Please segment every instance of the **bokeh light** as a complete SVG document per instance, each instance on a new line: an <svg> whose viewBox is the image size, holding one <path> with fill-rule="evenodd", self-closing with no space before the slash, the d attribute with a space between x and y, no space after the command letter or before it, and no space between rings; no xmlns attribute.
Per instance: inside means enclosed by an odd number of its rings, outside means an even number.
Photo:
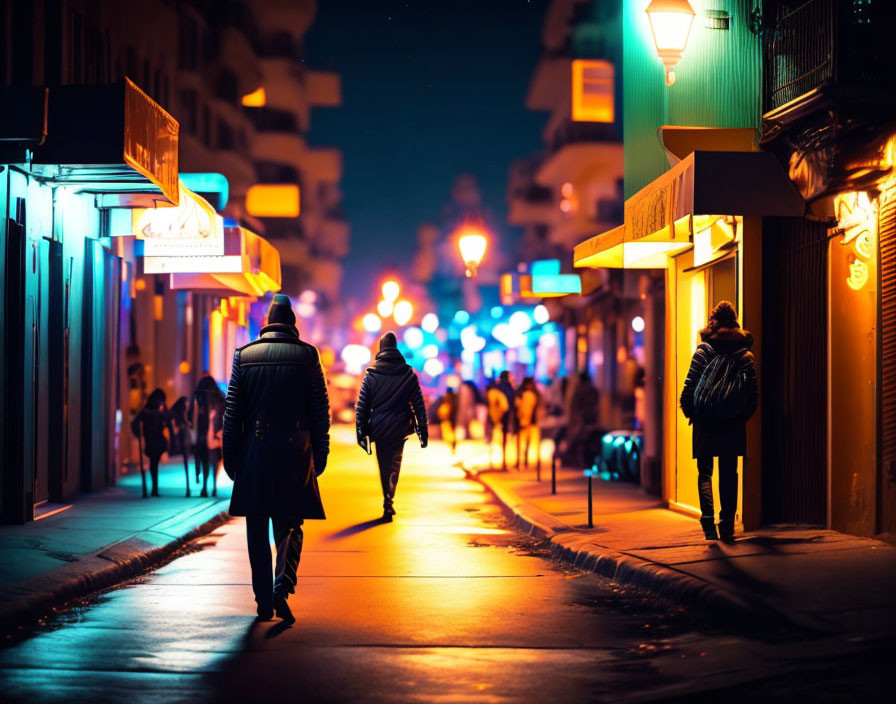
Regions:
<svg viewBox="0 0 896 704"><path fill-rule="evenodd" d="M400 293L400 285L395 280L387 280L382 286L382 292L383 298L387 301L394 302L398 297Z"/></svg>
<svg viewBox="0 0 896 704"><path fill-rule="evenodd" d="M430 344L425 346L422 350L422 354L425 358L429 359L437 357L439 353L438 347L434 344Z"/></svg>
<svg viewBox="0 0 896 704"><path fill-rule="evenodd" d="M375 333L380 331L382 327L382 321L380 317L373 313L368 313L363 317L362 324L366 332Z"/></svg>
<svg viewBox="0 0 896 704"><path fill-rule="evenodd" d="M535 307L533 313L533 317L536 323L540 325L547 323L550 319L550 315L547 309L544 305L540 304Z"/></svg>
<svg viewBox="0 0 896 704"><path fill-rule="evenodd" d="M632 319L631 324L633 330L638 333L642 332L645 328L645 321L641 316L637 316Z"/></svg>
<svg viewBox="0 0 896 704"><path fill-rule="evenodd" d="M400 300L395 303L393 311L393 317L396 323L400 326L406 325L410 320L413 314L413 306L408 300Z"/></svg>
<svg viewBox="0 0 896 704"><path fill-rule="evenodd" d="M432 313L427 313L422 319L421 326L423 330L433 334L439 325L439 320L436 314Z"/></svg>
<svg viewBox="0 0 896 704"><path fill-rule="evenodd" d="M493 319L500 319L503 315L503 308L500 306L495 306L491 308L490 314Z"/></svg>
<svg viewBox="0 0 896 704"><path fill-rule="evenodd" d="M436 377L443 373L444 369L444 364L438 359L433 358L427 360L424 364L423 369L425 373L432 377Z"/></svg>
<svg viewBox="0 0 896 704"><path fill-rule="evenodd" d="M386 318L393 314L393 302L388 300L381 300L377 306L377 312L382 318Z"/></svg>
<svg viewBox="0 0 896 704"><path fill-rule="evenodd" d="M410 349L414 350L419 348L422 346L424 339L424 335L420 328L416 327L408 327L403 334L403 339Z"/></svg>
<svg viewBox="0 0 896 704"><path fill-rule="evenodd" d="M532 325L532 320L528 314L522 311L517 311L510 316L509 323L510 328L516 332L523 333L529 330Z"/></svg>
<svg viewBox="0 0 896 704"><path fill-rule="evenodd" d="M454 316L454 322L460 325L466 325L470 319L470 315L467 311L463 310L458 310Z"/></svg>

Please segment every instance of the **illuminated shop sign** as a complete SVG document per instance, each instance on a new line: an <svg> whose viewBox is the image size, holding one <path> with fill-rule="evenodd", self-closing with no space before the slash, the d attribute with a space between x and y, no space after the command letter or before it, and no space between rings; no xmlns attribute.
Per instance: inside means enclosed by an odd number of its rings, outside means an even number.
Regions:
<svg viewBox="0 0 896 704"><path fill-rule="evenodd" d="M249 189L246 196L246 209L249 214L256 217L298 217L300 213L300 190L298 185L292 184L256 184Z"/></svg>
<svg viewBox="0 0 896 704"><path fill-rule="evenodd" d="M572 121L580 121L609 123L614 121L614 67L612 63L602 60L577 59L572 61Z"/></svg>
<svg viewBox="0 0 896 704"><path fill-rule="evenodd" d="M870 199L866 191L838 194L834 199L834 209L838 224L838 231L842 233L841 246L851 246L852 250L848 257L848 272L846 280L849 287L857 291L862 289L867 283L869 276L869 262L874 254L877 231L878 207L877 201Z"/></svg>
<svg viewBox="0 0 896 704"><path fill-rule="evenodd" d="M179 184L180 203L176 206L161 206L154 208L134 211L134 235L144 241L144 257L157 257L220 256L224 254L224 221L206 201Z"/></svg>
<svg viewBox="0 0 896 704"><path fill-rule="evenodd" d="M228 255L226 256L145 256L143 262L145 274L197 273L242 273L244 269L243 257L239 255Z"/></svg>

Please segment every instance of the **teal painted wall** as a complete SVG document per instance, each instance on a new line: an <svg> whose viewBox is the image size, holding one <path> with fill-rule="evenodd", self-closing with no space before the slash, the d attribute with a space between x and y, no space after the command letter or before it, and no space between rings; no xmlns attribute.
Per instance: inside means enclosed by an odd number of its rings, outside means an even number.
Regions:
<svg viewBox="0 0 896 704"><path fill-rule="evenodd" d="M623 78L625 169L625 198L631 196L665 171L669 166L657 136L657 129L664 125L680 125L714 127L761 127L761 54L759 38L748 27L752 0L689 0L696 13L685 54L675 70L677 78L673 86L666 86L663 65L657 56L645 10L650 0L623 0ZM730 15L729 30L716 30L705 27L706 10L726 10Z"/></svg>

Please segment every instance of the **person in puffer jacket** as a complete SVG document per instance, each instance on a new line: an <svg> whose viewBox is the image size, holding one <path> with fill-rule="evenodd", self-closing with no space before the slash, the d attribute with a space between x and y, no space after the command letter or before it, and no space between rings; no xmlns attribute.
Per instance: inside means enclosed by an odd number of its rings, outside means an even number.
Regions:
<svg viewBox="0 0 896 704"><path fill-rule="evenodd" d="M393 503L406 439L416 431L422 448L427 447L428 441L427 413L420 385L416 375L397 348L397 340L394 333L388 332L383 336L373 366L366 371L356 406L356 426L358 443L366 452L371 453L370 442L374 443L384 499L383 504L383 521L391 521L395 513Z"/></svg>
<svg viewBox="0 0 896 704"><path fill-rule="evenodd" d="M722 301L712 309L706 327L700 331L701 341L693 356L680 399L680 405L683 413L693 425L693 457L697 460L698 476L698 491L701 514L701 522L706 540L733 541L738 494L738 457L746 455L746 423L756 410L758 403L758 383L754 360L751 350L755 339L751 333L740 328L733 303ZM695 396L703 374L714 358L723 355L729 355L743 377L743 409L738 418L707 417L699 413L695 403ZM721 507L717 532L714 520L712 477L715 456L719 458L719 492Z"/></svg>
<svg viewBox="0 0 896 704"><path fill-rule="evenodd" d="M287 595L294 593L303 541L303 520L325 518L317 479L325 469L329 451L330 414L325 375L317 348L301 340L288 296L276 294L270 308L266 326L261 329L259 339L235 350L223 419L223 458L225 471L234 482L229 512L233 516L245 516L250 566L259 619L268 621L274 612L288 624L295 620L287 604ZM276 547L276 576L272 576L269 530L272 523Z"/></svg>

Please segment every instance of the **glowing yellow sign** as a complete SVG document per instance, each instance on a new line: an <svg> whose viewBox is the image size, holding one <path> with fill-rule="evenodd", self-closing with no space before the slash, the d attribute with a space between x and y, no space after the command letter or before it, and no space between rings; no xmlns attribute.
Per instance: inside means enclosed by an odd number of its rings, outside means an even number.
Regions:
<svg viewBox="0 0 896 704"><path fill-rule="evenodd" d="M246 196L246 208L249 214L258 217L297 217L300 213L300 197L299 186L294 184L258 184L249 189Z"/></svg>
<svg viewBox="0 0 896 704"><path fill-rule="evenodd" d="M854 252L849 255L849 274L846 281L850 288L857 291L862 289L867 283L869 276L869 268L866 260L871 260L874 255L877 231L878 211L878 202L870 198L867 192L859 191L840 194L834 197L834 210L842 236L841 245L852 244Z"/></svg>
<svg viewBox="0 0 896 704"><path fill-rule="evenodd" d="M242 97L241 102L243 106L252 107L263 107L266 103L266 95L264 87L259 87L258 89Z"/></svg>

